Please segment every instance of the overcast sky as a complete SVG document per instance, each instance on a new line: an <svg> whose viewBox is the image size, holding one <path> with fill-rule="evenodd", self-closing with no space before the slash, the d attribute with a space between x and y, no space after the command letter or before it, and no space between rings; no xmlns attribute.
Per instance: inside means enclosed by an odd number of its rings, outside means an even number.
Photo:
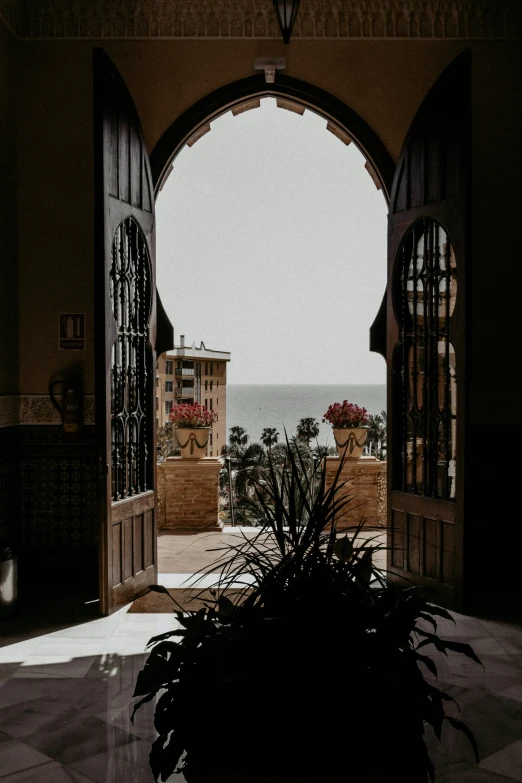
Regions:
<svg viewBox="0 0 522 783"><path fill-rule="evenodd" d="M378 310L386 284L386 203L364 167L365 159L352 142L348 147L326 130L326 120L307 110L303 116L277 108L274 99L266 98L258 108L234 117L229 113L213 122L211 130L191 148L185 147L174 161L174 168L157 200L157 287L175 330L176 345L182 333L189 344L203 340L207 348L232 352L227 382L246 384L352 384L385 382L384 358L368 351L368 330Z"/></svg>

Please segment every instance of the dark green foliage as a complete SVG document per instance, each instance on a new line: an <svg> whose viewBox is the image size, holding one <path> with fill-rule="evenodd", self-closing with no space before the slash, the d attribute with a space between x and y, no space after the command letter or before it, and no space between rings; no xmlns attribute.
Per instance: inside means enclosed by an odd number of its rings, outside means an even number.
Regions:
<svg viewBox="0 0 522 783"><path fill-rule="evenodd" d="M188 614L176 613L179 628L150 640L151 653L137 681L135 696L143 703L159 695L154 723L159 736L151 749L151 767L156 779L164 781L180 766L188 783L377 783L395 779L405 783L426 783L434 774L424 741L425 722L431 724L439 738L445 720L472 737L461 722L445 717L445 702L452 699L424 678L425 671L437 674L428 643L439 650L461 653L478 660L468 645L443 641L436 635L437 617L452 618L445 610L426 602L414 588L398 589L372 568L372 554L380 544L360 525L341 535L336 532L335 519L349 499L339 497L340 475L328 491L321 467L307 468L299 451L287 444L283 469L268 457L263 491L251 505L264 527L259 534L225 550L219 560L222 570L213 605ZM222 593L228 583L241 581L246 574L255 580L233 603Z"/></svg>
<svg viewBox="0 0 522 783"><path fill-rule="evenodd" d="M387 421L387 412L382 410L380 414L372 415L368 415L368 430L367 439L365 447L365 453L376 457L381 460L386 458Z"/></svg>

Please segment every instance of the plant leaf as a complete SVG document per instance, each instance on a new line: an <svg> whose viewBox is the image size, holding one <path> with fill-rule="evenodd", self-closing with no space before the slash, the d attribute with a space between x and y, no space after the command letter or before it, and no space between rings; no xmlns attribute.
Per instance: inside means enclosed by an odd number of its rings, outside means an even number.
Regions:
<svg viewBox="0 0 522 783"><path fill-rule="evenodd" d="M336 540L333 547L333 552L336 557L344 564L352 555L354 550L353 543L346 533L345 536Z"/></svg>
<svg viewBox="0 0 522 783"><path fill-rule="evenodd" d="M150 701L154 698L155 694L155 692L153 692L148 694L136 704L134 706L131 717L131 722L134 723L134 716L137 710L144 704Z"/></svg>
<svg viewBox="0 0 522 783"><path fill-rule="evenodd" d="M462 732L466 735L470 742L473 748L477 764L479 763L480 759L479 760L478 747L475 738L473 734L467 725L463 722L450 716L445 716L445 720L446 720L457 730Z"/></svg>
<svg viewBox="0 0 522 783"><path fill-rule="evenodd" d="M170 598L170 594L167 588L161 585L153 584L154 585L149 585L149 590L155 592L162 593L166 593Z"/></svg>
<svg viewBox="0 0 522 783"><path fill-rule="evenodd" d="M422 654L415 653L416 660L424 664L433 674L437 679L437 668L435 662L428 656L420 655Z"/></svg>

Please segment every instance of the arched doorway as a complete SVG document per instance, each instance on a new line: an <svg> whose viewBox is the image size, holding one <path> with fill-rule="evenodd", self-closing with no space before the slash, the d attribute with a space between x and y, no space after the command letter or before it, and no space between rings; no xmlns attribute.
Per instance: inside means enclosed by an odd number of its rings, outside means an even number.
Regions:
<svg viewBox="0 0 522 783"><path fill-rule="evenodd" d="M372 348L386 356L388 361L388 407L391 412L402 410L401 427L405 418L404 395L396 394L394 381L395 366L391 359L401 338L391 282L400 261L397 241L414 221L425 214L435 218L453 214L454 231L450 232L451 237L465 232L465 211L463 207L467 185L464 157L458 158L466 144L466 101L457 101L469 87L466 81L467 63L461 58L442 76L424 101L407 138L397 170L381 141L363 119L336 98L313 86L282 75L274 85L267 85L261 76L244 79L216 91L200 101L178 118L164 134L151 154L150 167L134 105L118 73L104 54L106 81L120 81L119 97L122 101L127 124L111 123L111 118L122 113L109 102L101 109L100 144L104 151L100 166L106 194L110 196L111 179L102 170L112 167L120 171L122 165L121 148L128 156L123 162L132 173L131 141L135 138L134 155L137 164L145 166L146 181L152 180L155 194L159 192L174 159L184 144L203 134L211 120L250 101L269 96L296 103L324 116L336 134L353 140L366 157L368 170L382 188L390 204L394 219L389 241L388 291L372 329ZM389 556L388 565L400 577L413 578L434 585L447 581L447 601L460 600L462 581L462 520L454 510L456 502L461 504L463 481L457 478L459 497L440 499L452 503L450 514L425 493L425 485L419 494L414 485L405 493L393 485L394 474L388 464L389 497L405 497L405 502L388 506L388 519L394 521L392 545L396 551ZM133 526L138 518L138 530L143 532L144 518L131 515L127 544L124 520L113 538L110 509L117 500L110 495L109 423L105 412L106 428L100 439L100 461L106 461L108 478L101 480L100 502L107 508L102 539L102 583L107 597L102 602L103 611L109 612L144 584L143 569L137 573L131 562L136 543ZM98 342L105 352L105 378L110 372L110 358L107 349L114 326L107 314L106 299L100 308ZM151 540L141 546L151 552L149 570L151 580L156 574L156 527L154 519L149 526ZM161 323L153 306L149 333L153 348L161 341ZM105 260L109 251L107 225L111 222L99 215L106 241ZM445 99L453 109L447 124L442 121ZM133 208L131 175L130 188L122 200ZM127 560L131 564L125 580L123 567ZM102 402L97 393L97 411L102 411ZM449 571L443 570L442 561L452 564ZM463 254L459 254L459 268L464 269ZM397 552L407 553L406 561L402 562ZM456 166L460 176L451 179ZM155 448L153 435L148 448ZM457 407L461 413L463 408L461 399ZM108 555L112 551L117 567ZM463 444L462 430L457 436ZM455 186L452 193L445 185ZM121 217L127 217L125 206ZM125 139L120 138L123 126ZM462 354L462 339L458 351ZM119 593L120 601L113 599Z"/></svg>

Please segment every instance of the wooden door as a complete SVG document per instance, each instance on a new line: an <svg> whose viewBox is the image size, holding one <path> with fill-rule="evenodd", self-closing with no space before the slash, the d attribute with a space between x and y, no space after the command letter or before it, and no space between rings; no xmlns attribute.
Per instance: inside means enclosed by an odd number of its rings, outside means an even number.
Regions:
<svg viewBox="0 0 522 783"><path fill-rule="evenodd" d="M130 601L157 578L157 559L155 497L155 395L156 287L155 283L154 198L149 161L138 116L132 98L115 66L102 49L94 50L95 211L95 258L96 318L95 326L96 424L99 475L100 557L100 601L102 614L108 614Z"/></svg>
<svg viewBox="0 0 522 783"><path fill-rule="evenodd" d="M397 165L391 194L389 216L387 328L388 401L390 416L388 444L388 521L391 537L387 568L394 576L436 588L438 595L433 600L458 607L461 601L463 570L466 348L465 343L466 293L466 259L468 248L470 125L470 53L465 52L447 68L425 98L412 123Z"/></svg>

